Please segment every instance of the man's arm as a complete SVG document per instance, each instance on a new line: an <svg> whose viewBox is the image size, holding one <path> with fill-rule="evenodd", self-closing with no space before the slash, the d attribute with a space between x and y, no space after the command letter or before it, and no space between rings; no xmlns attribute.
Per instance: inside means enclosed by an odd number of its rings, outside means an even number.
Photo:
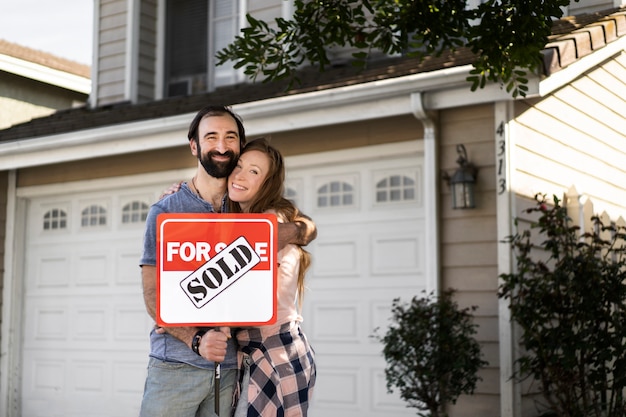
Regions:
<svg viewBox="0 0 626 417"><path fill-rule="evenodd" d="M203 335L199 347L199 351L204 358L210 361L218 362L222 362L226 355L227 345L227 341L230 336L230 329L227 327L223 327L218 330L209 331ZM156 266L143 265L142 268L142 279L144 300L148 314L156 321L156 294L157 290L156 279ZM184 342L191 349L192 340L196 333L199 329L195 327L162 327L157 331L162 332L166 332Z"/></svg>
<svg viewBox="0 0 626 417"><path fill-rule="evenodd" d="M317 237L317 231L315 223L307 216L301 213L298 216L294 222L286 223L278 223L278 247L281 249L290 243L302 246L306 246Z"/></svg>

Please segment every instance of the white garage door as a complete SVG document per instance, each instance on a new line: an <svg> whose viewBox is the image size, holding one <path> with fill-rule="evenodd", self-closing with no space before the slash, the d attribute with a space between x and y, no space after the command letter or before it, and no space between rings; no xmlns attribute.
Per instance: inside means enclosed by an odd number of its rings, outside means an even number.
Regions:
<svg viewBox="0 0 626 417"><path fill-rule="evenodd" d="M143 388L148 348L147 336L151 323L143 305L138 260L141 253L144 217L154 196L145 189L126 189L118 184L114 189L36 198L29 201L25 265L22 385L22 415L32 417L137 416Z"/></svg>
<svg viewBox="0 0 626 417"><path fill-rule="evenodd" d="M21 403L23 416L34 417L112 416L133 417L137 415L144 382L148 348L148 331L152 324L144 309L137 263L140 257L144 215L149 205L170 181L187 178L190 173L185 171L169 176L130 178L98 184L98 192L93 191L93 184L78 184L76 192L32 197L29 202L25 249ZM422 157L417 144L396 145L288 158L288 191L305 213L314 218L319 230L318 238L308 249L313 253L313 265L308 275L304 327L317 354L318 376L311 415L315 417L409 416L416 414L395 396L386 393L381 346L371 336L375 327L386 328L391 302L396 296L408 299L426 287L424 272L424 218L422 186ZM144 185L129 188L128 183Z"/></svg>
<svg viewBox="0 0 626 417"><path fill-rule="evenodd" d="M318 237L310 247L313 257L313 266L307 277L303 327L316 351L318 378L314 395L313 417L414 416L416 410L407 408L397 395L387 395L381 346L371 337L374 328L380 327L383 335L387 325L392 300L397 297L407 300L427 287L424 272L424 218L422 186L422 155L415 149L395 145L295 158L289 161L288 189L300 208L314 219L318 228Z"/></svg>

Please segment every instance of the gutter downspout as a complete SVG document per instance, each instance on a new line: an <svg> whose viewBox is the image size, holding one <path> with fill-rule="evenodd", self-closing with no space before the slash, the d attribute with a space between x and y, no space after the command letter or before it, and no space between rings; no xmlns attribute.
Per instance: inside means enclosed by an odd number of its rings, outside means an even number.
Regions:
<svg viewBox="0 0 626 417"><path fill-rule="evenodd" d="M21 415L20 395L21 391L21 379L19 375L22 345L21 340L21 304L17 301L22 299L22 283L14 277L20 276L16 262L17 242L21 242L20 234L21 224L16 224L19 220L18 211L26 208L17 200L16 192L17 175L16 170L9 170L8 175L4 249L4 264L2 302L2 318L0 352L0 417L12 417Z"/></svg>
<svg viewBox="0 0 626 417"><path fill-rule="evenodd" d="M424 142L424 205L425 227L425 267L426 289L427 293L433 292L438 295L440 288L440 278L441 270L440 257L439 196L438 189L439 177L437 143L436 114L427 111L424 105L424 92L415 92L410 95L411 112L422 124L424 128L423 138Z"/></svg>

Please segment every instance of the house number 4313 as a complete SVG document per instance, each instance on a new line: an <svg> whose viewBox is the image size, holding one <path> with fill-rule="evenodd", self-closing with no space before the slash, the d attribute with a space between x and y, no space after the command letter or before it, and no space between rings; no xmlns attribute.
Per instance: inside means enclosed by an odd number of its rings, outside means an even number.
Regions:
<svg viewBox="0 0 626 417"><path fill-rule="evenodd" d="M506 190L507 186L506 181L506 145L505 126L503 121L501 121L498 126L496 130L497 138L497 150L496 154L497 158L497 172L498 194L499 195L503 194Z"/></svg>

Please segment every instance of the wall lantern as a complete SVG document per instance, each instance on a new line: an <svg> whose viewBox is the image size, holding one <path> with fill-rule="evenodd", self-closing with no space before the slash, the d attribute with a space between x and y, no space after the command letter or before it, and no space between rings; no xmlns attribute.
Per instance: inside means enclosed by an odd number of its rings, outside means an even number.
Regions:
<svg viewBox="0 0 626 417"><path fill-rule="evenodd" d="M448 182L451 189L452 199L452 205L453 209L462 209L475 208L475 186L478 170L472 163L468 161L466 150L463 144L459 144L456 148L458 156L457 161L459 167L451 176L444 172L444 177Z"/></svg>

